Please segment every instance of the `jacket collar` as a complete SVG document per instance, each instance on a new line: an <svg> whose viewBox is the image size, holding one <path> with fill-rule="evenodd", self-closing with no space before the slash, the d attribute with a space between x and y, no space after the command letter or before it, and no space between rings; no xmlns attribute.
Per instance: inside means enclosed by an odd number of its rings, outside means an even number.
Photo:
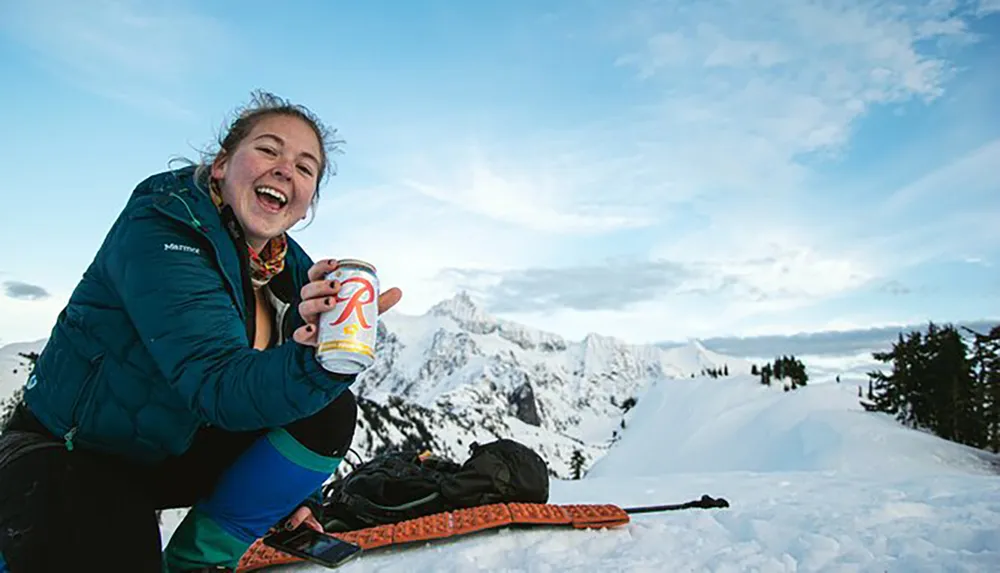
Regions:
<svg viewBox="0 0 1000 573"><path fill-rule="evenodd" d="M196 181L196 167L190 166L159 174L151 178L146 191L156 196L155 201L159 209L176 219L186 223L203 235L213 246L224 274L234 287L243 287L248 271L241 262L241 257L247 256L236 246L243 236L243 230L232 211L220 213L208 193L207 175ZM272 292L286 303L298 300L298 292L307 280L307 273L311 261L295 240L288 236L288 250L285 270L272 279L273 284Z"/></svg>

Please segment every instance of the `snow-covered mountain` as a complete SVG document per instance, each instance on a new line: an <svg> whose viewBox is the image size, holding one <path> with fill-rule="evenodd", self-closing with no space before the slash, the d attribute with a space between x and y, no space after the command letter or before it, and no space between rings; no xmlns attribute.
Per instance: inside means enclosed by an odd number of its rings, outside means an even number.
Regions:
<svg viewBox="0 0 1000 573"><path fill-rule="evenodd" d="M696 341L667 350L653 345L633 345L593 333L581 341L569 341L557 335L493 317L475 305L468 295L461 293L432 307L424 316L411 316L389 313L380 324L376 363L359 377L355 390L362 399L362 414L354 447L365 456L402 444L428 448L457 460L464 460L470 441L487 441L501 437L514 438L537 450L547 461L554 475L568 477L572 451L580 449L588 463L602 456L621 433L624 413L652 380L689 378L709 368L728 368L730 374L749 373L750 363L709 351Z"/></svg>

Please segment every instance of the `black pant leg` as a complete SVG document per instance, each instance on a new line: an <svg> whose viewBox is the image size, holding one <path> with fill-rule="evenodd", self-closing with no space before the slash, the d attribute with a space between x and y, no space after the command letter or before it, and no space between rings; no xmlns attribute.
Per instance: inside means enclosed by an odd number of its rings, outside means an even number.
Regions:
<svg viewBox="0 0 1000 573"><path fill-rule="evenodd" d="M160 532L152 504L130 474L103 458L79 450L70 452L62 448L46 448L27 453L0 468L0 550L12 573L41 573L57 571L92 570L112 572L161 573Z"/></svg>
<svg viewBox="0 0 1000 573"><path fill-rule="evenodd" d="M182 508L189 507L211 493L223 472L246 450L258 439L266 433L265 431L247 432L231 432L213 427L206 427L198 432L190 448L182 455L165 460L144 471L146 477L143 482L156 509Z"/></svg>
<svg viewBox="0 0 1000 573"><path fill-rule="evenodd" d="M332 402L324 408L311 416L289 424L285 429L299 442L314 452L330 457L343 457L347 452L352 442L357 422L357 400L348 388Z"/></svg>

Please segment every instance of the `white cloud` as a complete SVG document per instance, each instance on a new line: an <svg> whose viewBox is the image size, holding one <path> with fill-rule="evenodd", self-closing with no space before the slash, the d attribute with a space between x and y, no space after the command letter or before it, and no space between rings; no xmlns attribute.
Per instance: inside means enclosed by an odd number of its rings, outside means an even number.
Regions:
<svg viewBox="0 0 1000 573"><path fill-rule="evenodd" d="M447 172L444 178L440 172L406 178L403 184L420 194L463 211L534 231L560 233L598 233L647 225L651 222L639 214L628 214L623 209L588 206L584 200L567 196L574 191L587 192L583 187L571 187L574 182L581 183L578 178L561 171L557 161L542 160L539 165L508 171L496 167L479 152L466 155L459 155L454 162L458 167Z"/></svg>

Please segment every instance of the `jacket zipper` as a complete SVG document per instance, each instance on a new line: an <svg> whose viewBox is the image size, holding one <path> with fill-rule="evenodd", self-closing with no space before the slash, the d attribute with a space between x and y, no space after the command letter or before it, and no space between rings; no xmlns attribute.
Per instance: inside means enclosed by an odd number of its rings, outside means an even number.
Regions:
<svg viewBox="0 0 1000 573"><path fill-rule="evenodd" d="M91 387L103 360L103 353L97 355L90 360L90 370L81 385L80 390L74 402L71 412L71 426L63 436L65 446L68 451L73 451L75 445L73 441L78 429L81 417L79 410L87 405L87 402L92 398L90 395Z"/></svg>

